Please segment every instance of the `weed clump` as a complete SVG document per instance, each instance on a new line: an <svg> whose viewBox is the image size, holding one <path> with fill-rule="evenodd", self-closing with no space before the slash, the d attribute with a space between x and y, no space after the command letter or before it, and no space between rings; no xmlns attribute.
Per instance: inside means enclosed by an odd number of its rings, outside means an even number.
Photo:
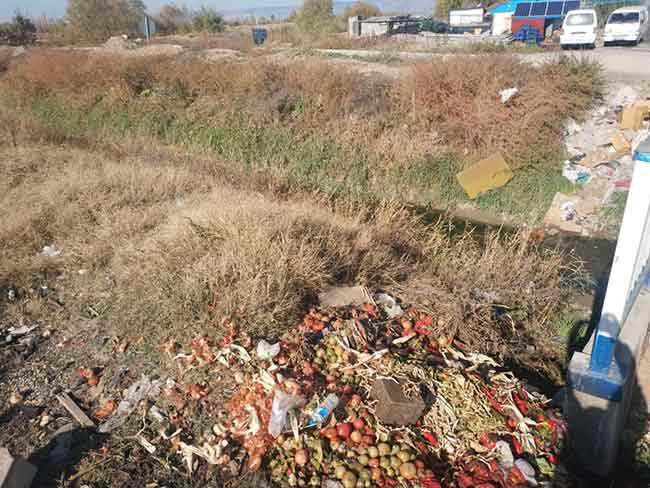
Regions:
<svg viewBox="0 0 650 488"><path fill-rule="evenodd" d="M562 124L566 117L580 117L603 92L603 84L599 76L598 66L586 60L561 60L534 69L511 56L479 56L475 57L454 57L442 62L438 60L418 63L404 80L398 81L394 92L395 109L419 131L437 131L446 143L459 153L475 154L469 161L495 151L502 152L514 168L522 167L531 147L560 147L562 135ZM499 90L517 86L519 94L506 104L499 102Z"/></svg>

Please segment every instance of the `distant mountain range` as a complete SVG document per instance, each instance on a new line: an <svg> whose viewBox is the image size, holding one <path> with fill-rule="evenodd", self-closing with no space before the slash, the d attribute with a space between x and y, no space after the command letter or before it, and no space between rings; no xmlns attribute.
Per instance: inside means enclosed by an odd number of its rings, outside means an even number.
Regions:
<svg viewBox="0 0 650 488"><path fill-rule="evenodd" d="M420 14L429 15L433 12L435 5L435 0L370 0L370 2L377 6L384 12L411 14ZM279 20L288 17L291 13L300 8L301 3L296 5L257 7L242 9L225 10L221 12L227 20L245 17L264 17L269 18L272 16ZM334 4L334 13L337 15L341 14L345 8L354 3L354 1L336 1Z"/></svg>

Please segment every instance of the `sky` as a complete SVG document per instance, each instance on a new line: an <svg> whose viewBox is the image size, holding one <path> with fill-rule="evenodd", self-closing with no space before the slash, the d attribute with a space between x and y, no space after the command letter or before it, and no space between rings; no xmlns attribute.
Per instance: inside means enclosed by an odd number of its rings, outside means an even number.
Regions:
<svg viewBox="0 0 650 488"><path fill-rule="evenodd" d="M43 15L54 17L61 17L65 12L67 0L0 0L0 21L9 20L14 14L18 10L33 18L37 18ZM298 0L186 0L176 2L177 3L187 5L189 8L198 7L204 4L212 7L220 11L234 10L258 7L291 6L303 3ZM151 12L157 12L160 6L170 1L168 0L145 0L145 3Z"/></svg>
<svg viewBox="0 0 650 488"><path fill-rule="evenodd" d="M0 0L0 22L10 20L17 10L26 15L35 19L45 15L52 18L57 18L64 15L68 0ZM176 4L184 4L190 9L206 5L216 9L221 12L235 11L252 8L277 7L290 7L302 5L303 0L176 0ZM432 12L435 0L369 0L387 11L401 11L413 13L423 13ZM156 13L162 4L170 3L170 0L144 0L150 13Z"/></svg>

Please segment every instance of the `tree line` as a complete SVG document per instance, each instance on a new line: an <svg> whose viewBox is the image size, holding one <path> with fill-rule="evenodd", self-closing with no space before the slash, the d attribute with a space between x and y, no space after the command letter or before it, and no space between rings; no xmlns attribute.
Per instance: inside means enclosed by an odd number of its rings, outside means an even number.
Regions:
<svg viewBox="0 0 650 488"><path fill-rule="evenodd" d="M43 17L35 21L17 12L12 22L0 24L0 44L23 45L35 42L39 33L52 38L60 38L62 42L100 42L117 35L138 35L139 26L143 21L146 11L144 0L69 0L64 18L55 21ZM292 14L288 20L295 23L300 30L306 33L322 34L346 31L348 17L359 15L365 17L381 15L380 9L368 2L358 1L347 7L341 16L334 15L333 0L304 0L303 6ZM221 33L225 28L225 22L222 16L213 8L205 6L192 10L181 4L172 2L162 6L152 18L156 24L158 33L169 34L197 32Z"/></svg>

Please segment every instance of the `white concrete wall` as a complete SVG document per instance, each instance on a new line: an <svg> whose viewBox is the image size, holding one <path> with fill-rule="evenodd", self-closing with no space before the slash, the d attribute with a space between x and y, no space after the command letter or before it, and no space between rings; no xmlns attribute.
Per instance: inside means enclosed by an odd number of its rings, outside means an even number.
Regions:
<svg viewBox="0 0 650 488"><path fill-rule="evenodd" d="M361 37L365 37L380 36L387 34L389 27L388 23L366 23L361 20Z"/></svg>
<svg viewBox="0 0 650 488"><path fill-rule="evenodd" d="M512 20L513 14L511 11L506 13L497 13L493 14L492 33L494 35L500 35L511 32Z"/></svg>
<svg viewBox="0 0 650 488"><path fill-rule="evenodd" d="M449 24L452 26L465 26L470 25L479 24L483 23L484 17L484 12L482 8L474 9L451 10L449 14Z"/></svg>

